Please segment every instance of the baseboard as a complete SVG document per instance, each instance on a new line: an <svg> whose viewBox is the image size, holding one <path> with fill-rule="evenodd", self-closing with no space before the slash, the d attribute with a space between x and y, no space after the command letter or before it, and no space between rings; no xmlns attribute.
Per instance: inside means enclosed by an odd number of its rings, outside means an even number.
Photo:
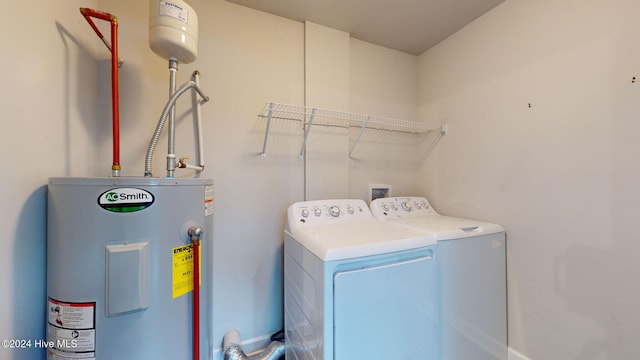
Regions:
<svg viewBox="0 0 640 360"><path fill-rule="evenodd" d="M271 335L265 335L241 341L241 346L243 351L247 354L252 354L252 353L263 349L267 347L271 342ZM224 357L222 346L217 348L213 349L213 360L223 360L223 355Z"/></svg>
<svg viewBox="0 0 640 360"><path fill-rule="evenodd" d="M508 360L532 360L530 359L516 351L510 348L508 350Z"/></svg>

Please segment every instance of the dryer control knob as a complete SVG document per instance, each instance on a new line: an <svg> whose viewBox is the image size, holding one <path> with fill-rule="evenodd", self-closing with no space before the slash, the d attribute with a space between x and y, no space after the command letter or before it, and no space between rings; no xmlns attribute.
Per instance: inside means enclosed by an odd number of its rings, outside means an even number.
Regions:
<svg viewBox="0 0 640 360"><path fill-rule="evenodd" d="M302 217L306 218L307 217L309 216L309 210L307 209L303 209L301 212Z"/></svg>
<svg viewBox="0 0 640 360"><path fill-rule="evenodd" d="M410 202L408 201L406 201L401 204L401 205L403 209L407 211L411 211L412 210L412 206Z"/></svg>
<svg viewBox="0 0 640 360"><path fill-rule="evenodd" d="M340 215L340 211L339 207L334 205L335 206L332 206L328 209L331 216L336 217L338 217Z"/></svg>
<svg viewBox="0 0 640 360"><path fill-rule="evenodd" d="M354 210L355 211L353 207L351 206L350 205L347 209L347 212L350 214L354 214Z"/></svg>
<svg viewBox="0 0 640 360"><path fill-rule="evenodd" d="M315 216L319 217L321 215L322 211L320 208L314 208L314 211L313 209Z"/></svg>

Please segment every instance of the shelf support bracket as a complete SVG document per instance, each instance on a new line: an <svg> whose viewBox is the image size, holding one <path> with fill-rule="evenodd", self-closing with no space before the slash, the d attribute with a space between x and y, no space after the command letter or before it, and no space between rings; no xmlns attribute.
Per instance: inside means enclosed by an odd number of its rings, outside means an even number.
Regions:
<svg viewBox="0 0 640 360"><path fill-rule="evenodd" d="M270 103L269 104L269 108L268 112L267 123L265 132L265 136L261 156L264 160L266 157L266 150L269 132L272 118L273 108L273 102L272 102Z"/></svg>
<svg viewBox="0 0 640 360"><path fill-rule="evenodd" d="M306 147L307 140L309 135L315 114L316 110L316 108L312 108L308 123L307 122L307 127L305 131L305 134L303 142L299 155L299 160L303 160Z"/></svg>
<svg viewBox="0 0 640 360"><path fill-rule="evenodd" d="M355 140L353 145L350 150L349 154L349 158L352 158L352 155L355 149L358 144L363 133L368 124L371 119L371 116L367 116L366 120L365 121L361 127L359 132Z"/></svg>

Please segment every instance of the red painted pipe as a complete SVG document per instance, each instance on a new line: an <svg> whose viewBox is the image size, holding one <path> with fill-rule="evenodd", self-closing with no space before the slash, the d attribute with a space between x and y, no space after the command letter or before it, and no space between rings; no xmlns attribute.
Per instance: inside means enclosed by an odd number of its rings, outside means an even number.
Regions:
<svg viewBox="0 0 640 360"><path fill-rule="evenodd" d="M196 241L192 241L193 255L193 295L192 299L193 315L193 360L199 360L200 356L200 346L199 342L200 336L200 329L199 325L200 313L200 273L199 256L200 240Z"/></svg>
<svg viewBox="0 0 640 360"><path fill-rule="evenodd" d="M80 8L81 13L102 41L107 47L111 53L112 93L112 108L113 148L113 152L112 175L116 177L120 175L121 166L120 165L120 132L119 125L120 121L119 116L119 85L118 81L119 77L118 66L118 25L116 16L108 13L87 8ZM109 21L111 25L111 45L107 42L102 34L93 21L92 17L100 19L105 21Z"/></svg>

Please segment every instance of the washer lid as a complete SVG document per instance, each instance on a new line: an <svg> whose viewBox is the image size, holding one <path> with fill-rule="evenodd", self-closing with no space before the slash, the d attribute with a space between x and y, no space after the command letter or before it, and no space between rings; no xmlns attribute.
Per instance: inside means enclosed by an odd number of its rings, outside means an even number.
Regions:
<svg viewBox="0 0 640 360"><path fill-rule="evenodd" d="M404 228L417 230L434 236L437 241L471 237L501 232L505 231L503 227L497 224L490 223L468 219L436 215L429 216L388 219L387 223L399 225Z"/></svg>
<svg viewBox="0 0 640 360"><path fill-rule="evenodd" d="M396 224L406 228L409 228L432 234L438 241L470 237L501 232L505 230L499 225L475 220L439 215L431 206L426 198L422 197L392 197L390 198L380 198L372 201L370 205L372 214L375 218L381 221Z"/></svg>
<svg viewBox="0 0 640 360"><path fill-rule="evenodd" d="M324 261L341 260L408 250L434 245L436 241L433 235L412 229L402 227L389 223L383 223L375 220L331 226L309 228L302 231L296 231L294 235L289 230L285 231L296 241Z"/></svg>

